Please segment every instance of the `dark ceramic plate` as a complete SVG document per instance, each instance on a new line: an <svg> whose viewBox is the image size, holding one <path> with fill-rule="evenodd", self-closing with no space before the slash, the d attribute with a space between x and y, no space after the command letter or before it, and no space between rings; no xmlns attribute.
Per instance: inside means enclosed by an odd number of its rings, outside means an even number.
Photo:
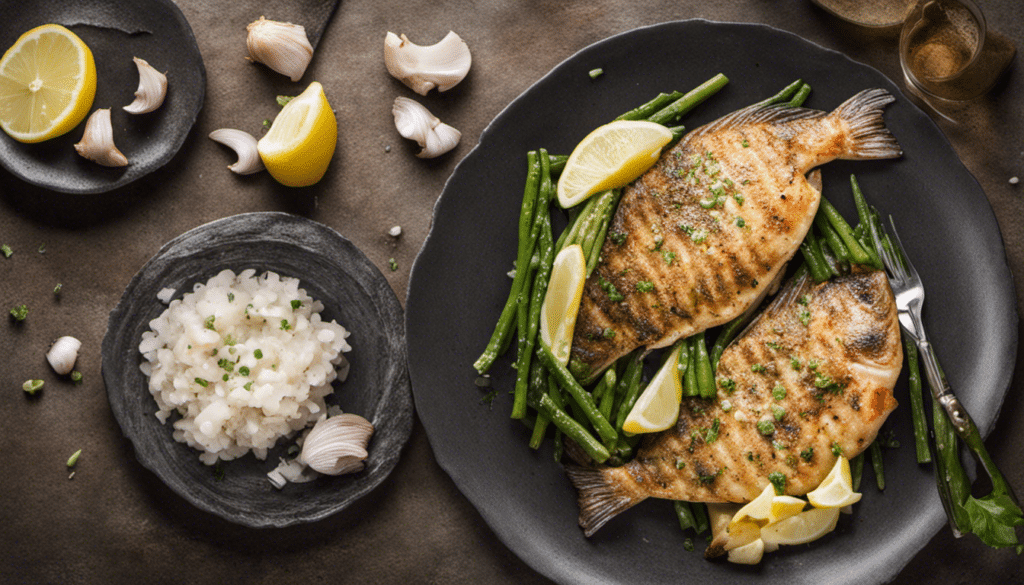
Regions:
<svg viewBox="0 0 1024 585"><path fill-rule="evenodd" d="M891 579L945 522L930 468L914 462L908 407L898 408L890 425L904 447L885 452L889 489L879 493L868 470L854 515L843 517L836 532L809 546L784 547L755 568L703 561L699 552L687 553L670 502L650 499L614 519L588 541L577 526L576 494L547 447L531 452L526 427L509 419L514 374L507 355L491 368L495 399L485 404L471 365L485 346L508 293L508 270L515 255L517 224L528 150L543 147L566 154L591 130L663 91L691 88L721 71L734 81L683 121L691 129L772 94L799 77L815 87L807 106L829 111L862 89L883 86L899 98L885 113L886 122L905 150L904 158L894 161L830 163L824 167L825 193L849 218L855 216L847 177L855 171L871 203L893 216L929 291L925 319L952 383L984 432L991 428L1010 382L1018 336L1013 286L997 224L985 196L935 125L878 71L794 36L765 26L684 21L638 29L599 42L565 61L508 106L484 132L477 147L459 164L435 207L433 227L412 271L407 300L407 331L415 404L438 461L497 534L518 555L538 571L561 583L746 583L792 585L799 583L880 583ZM907 404L905 379L896 390L899 402ZM600 66L605 74L594 81L586 73Z"/></svg>
<svg viewBox="0 0 1024 585"><path fill-rule="evenodd" d="M0 0L0 18L4 23L0 33L0 50L6 50L25 32L42 24L55 23L68 27L91 48L97 68L97 90L91 111L101 108L111 108L115 144L130 161L124 168L106 168L80 157L72 146L82 138L84 123L62 136L37 144L21 144L0 131L0 163L13 174L30 183L52 190L70 193L98 193L121 187L165 165L178 151L196 120L204 102L206 75L202 59L191 28L178 8L169 0L126 0L115 2L100 0L43 0L28 2L21 0ZM132 115L120 109L133 101L139 78L133 56L144 59L168 77L168 91L162 107L148 114Z"/></svg>
<svg viewBox="0 0 1024 585"><path fill-rule="evenodd" d="M191 504L234 522L254 527L279 527L321 519L341 510L380 484L393 469L411 432L412 411L401 306L383 276L353 244L325 225L284 213L249 213L223 219L195 228L165 245L134 277L111 315L102 347L102 373L113 413L126 437L132 442L138 460ZM272 487L265 474L273 469L292 441L280 441L263 462L250 455L222 464L224 478L217 480L213 470L199 461L198 451L173 440L171 424L161 425L153 415L157 408L139 366L142 358L137 348L149 323L166 308L155 296L164 287L176 289L175 299L228 267L236 272L249 268L297 278L310 295L324 304L323 319L336 320L351 332L350 377L327 401L366 418L375 426L364 471L337 477L323 476L310 483L289 484L280 491Z"/></svg>

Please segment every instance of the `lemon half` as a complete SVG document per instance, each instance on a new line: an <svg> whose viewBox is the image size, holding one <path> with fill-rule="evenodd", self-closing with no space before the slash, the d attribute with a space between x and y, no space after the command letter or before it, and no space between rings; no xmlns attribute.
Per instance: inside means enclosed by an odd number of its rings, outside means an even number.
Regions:
<svg viewBox="0 0 1024 585"><path fill-rule="evenodd" d="M616 121L597 128L583 139L572 152L558 181L557 193L559 204L564 208L572 207L595 193L609 189L624 186L638 177L658 160L662 148L672 140L672 132L660 124L643 121Z"/></svg>
<svg viewBox="0 0 1024 585"><path fill-rule="evenodd" d="M681 378L677 366L681 344L677 344L667 359L639 397L626 418L622 427L625 432L636 434L662 431L671 427L677 422L682 394Z"/></svg>
<svg viewBox="0 0 1024 585"><path fill-rule="evenodd" d="M829 473L817 488L807 494L808 501L816 508L840 508L858 502L861 498L861 494L853 491L850 467L848 459L841 455Z"/></svg>
<svg viewBox="0 0 1024 585"><path fill-rule="evenodd" d="M80 123L90 111L96 91L96 69L92 52L79 37L65 27L48 23L24 33L0 59L0 127L15 140L26 143L41 142L67 133Z"/></svg>
<svg viewBox="0 0 1024 585"><path fill-rule="evenodd" d="M302 187L315 184L323 177L334 153L337 142L337 121L320 83L314 81L300 94L287 103L275 119L269 131L257 144L257 149L269 173L281 184L292 187Z"/></svg>

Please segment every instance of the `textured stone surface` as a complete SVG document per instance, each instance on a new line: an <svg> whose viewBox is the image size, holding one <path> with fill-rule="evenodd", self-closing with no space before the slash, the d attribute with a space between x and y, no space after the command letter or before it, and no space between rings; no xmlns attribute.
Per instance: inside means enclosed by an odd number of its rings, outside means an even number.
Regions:
<svg viewBox="0 0 1024 585"><path fill-rule="evenodd" d="M393 474L371 494L321 524L255 532L198 512L137 462L113 417L100 376L100 347L109 315L135 272L167 242L199 224L249 211L287 211L324 223L354 242L384 274L396 294L404 300L409 268L429 229L432 207L453 167L472 149L485 126L512 100L561 61L591 43L638 26L686 18L765 23L792 32L875 67L897 82L901 77L894 38L845 24L806 1L731 0L626 2L622 0L438 2L423 0L342 3L326 30L307 75L298 84L245 60L245 25L261 16L301 22L304 2L278 0L259 2L178 0L178 5L192 26L208 72L206 102L182 150L165 168L111 194L71 196L34 189L0 170L0 240L16 250L11 259L0 258L0 309L27 302L31 313L20 327L5 321L0 330L0 453L6 466L0 503L0 583L507 583L547 583L503 546L436 462L418 422ZM339 119L339 146L325 179L314 188L295 190L276 186L266 174L238 177L225 170L233 154L205 137L214 129L233 126L259 136L263 121L279 112L273 96L298 94L312 79L322 82ZM1024 174L1024 80L1018 67L987 97L965 109L959 125L937 121L966 165L980 182L997 215L1013 272L1024 273L1024 219L1021 188L1007 181ZM420 98L386 73L381 49L388 29L426 45L456 30L473 50L474 64L468 78L450 92ZM971 537L955 540L943 529L893 583L1015 583L1023 577L1020 556L988 549ZM454 152L429 162L414 158L417 147L398 136L389 110L396 96L413 97L464 134ZM1017 491L1024 492L1024 387L1017 377L987 445ZM84 342L78 365L85 377L80 387L56 378L43 357L53 338L72 334ZM983 4L991 25L1024 49L1024 6L1015 0L989 0ZM19 388L26 378L43 378L47 385L38 399L27 400ZM68 481L64 461L83 447L74 480ZM0 46L7 47L22 33L0 25ZM386 234L393 224L404 228L397 241ZM57 282L65 285L59 299L51 293Z"/></svg>

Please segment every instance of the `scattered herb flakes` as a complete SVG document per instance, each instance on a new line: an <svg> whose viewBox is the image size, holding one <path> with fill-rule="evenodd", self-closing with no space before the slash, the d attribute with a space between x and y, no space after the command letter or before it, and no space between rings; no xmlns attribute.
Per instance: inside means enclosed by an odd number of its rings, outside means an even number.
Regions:
<svg viewBox="0 0 1024 585"><path fill-rule="evenodd" d="M198 377L194 379L195 383L202 387L208 387L209 383L207 380Z"/></svg>
<svg viewBox="0 0 1024 585"><path fill-rule="evenodd" d="M663 260L667 265L671 265L676 257L676 252L665 250L661 252Z"/></svg>
<svg viewBox="0 0 1024 585"><path fill-rule="evenodd" d="M238 341L230 334L224 337L224 344L229 347L236 345Z"/></svg>
<svg viewBox="0 0 1024 585"><path fill-rule="evenodd" d="M388 263L389 267L392 272L397 271L398 267L398 264L395 258L389 258Z"/></svg>
<svg viewBox="0 0 1024 585"><path fill-rule="evenodd" d="M748 140L746 139L744 139L741 144L743 148L748 148L750 145Z"/></svg>
<svg viewBox="0 0 1024 585"><path fill-rule="evenodd" d="M798 304L805 306L809 305L811 299L810 295L803 295L797 300Z"/></svg>
<svg viewBox="0 0 1024 585"><path fill-rule="evenodd" d="M242 387L247 391L251 391L251 388L253 384L253 381L249 381Z"/></svg>
<svg viewBox="0 0 1024 585"><path fill-rule="evenodd" d="M11 309L10 313L15 320L19 322L24 321L26 318L28 313L28 309L26 304L21 304Z"/></svg>
<svg viewBox="0 0 1024 585"><path fill-rule="evenodd" d="M800 452L800 456L804 461L809 462L813 459L813 451L814 451L813 447L809 447Z"/></svg>
<svg viewBox="0 0 1024 585"><path fill-rule="evenodd" d="M286 331L291 329L291 325L289 323L287 319L282 319L280 323L280 329Z"/></svg>
<svg viewBox="0 0 1024 585"><path fill-rule="evenodd" d="M636 284L636 289L640 292L650 292L654 290L654 286L653 282L649 281L638 281Z"/></svg>
<svg viewBox="0 0 1024 585"><path fill-rule="evenodd" d="M775 425L773 421L769 419L762 419L757 423L756 428L762 435L769 436L775 434Z"/></svg>
<svg viewBox="0 0 1024 585"><path fill-rule="evenodd" d="M29 395L33 395L44 387L45 382L40 379L31 379L25 381L22 386L23 391Z"/></svg>
<svg viewBox="0 0 1024 585"><path fill-rule="evenodd" d="M271 121L268 119L264 119L262 124L265 129L269 129L271 126Z"/></svg>
<svg viewBox="0 0 1024 585"><path fill-rule="evenodd" d="M742 206L745 202L745 198L741 195L737 194L733 196L738 205ZM744 181L743 185L749 183L749 181Z"/></svg>
<svg viewBox="0 0 1024 585"><path fill-rule="evenodd" d="M78 449L77 451L70 456L65 465L69 468L74 467L78 461L82 453L82 449Z"/></svg>
<svg viewBox="0 0 1024 585"><path fill-rule="evenodd" d="M811 314L808 310L804 308L798 312L798 317L800 321L805 327L808 326L811 318Z"/></svg>
<svg viewBox="0 0 1024 585"><path fill-rule="evenodd" d="M589 71L588 74L591 79L595 79L599 77L604 73L602 68L596 68Z"/></svg>
<svg viewBox="0 0 1024 585"><path fill-rule="evenodd" d="M691 239L694 243L698 244L703 243L707 239L708 235L707 230L701 229L695 229L691 234Z"/></svg>
<svg viewBox="0 0 1024 585"><path fill-rule="evenodd" d="M4 258L9 258L13 255L13 251L9 245L5 244L0 245L0 252L6 257Z"/></svg>
<svg viewBox="0 0 1024 585"><path fill-rule="evenodd" d="M706 444L710 444L716 441L718 437L720 426L720 420L717 416L713 421L711 428L706 432L704 439Z"/></svg>
<svg viewBox="0 0 1024 585"><path fill-rule="evenodd" d="M842 448L837 441L833 441L831 445L831 451L834 456L839 457L843 452Z"/></svg>
<svg viewBox="0 0 1024 585"><path fill-rule="evenodd" d="M783 495L785 491L787 480L786 476L780 472L776 472L769 473L768 478L774 488L776 495Z"/></svg>
<svg viewBox="0 0 1024 585"><path fill-rule="evenodd" d="M694 549L694 543L692 539L688 537L684 540L683 544L683 548L688 552L692 552Z"/></svg>
<svg viewBox="0 0 1024 585"><path fill-rule="evenodd" d="M41 243L38 249L38 253L41 254L45 254L46 250L46 245L45 243Z"/></svg>
<svg viewBox="0 0 1024 585"><path fill-rule="evenodd" d="M741 217L737 216L735 222L737 226L741 228L745 227L745 220Z"/></svg>
<svg viewBox="0 0 1024 585"><path fill-rule="evenodd" d="M263 352L259 349L255 349L254 352L254 357L257 359L262 359L263 357Z"/></svg>
<svg viewBox="0 0 1024 585"><path fill-rule="evenodd" d="M235 297L234 293L229 292L227 295L227 298L229 302L233 302L235 298Z"/></svg>
<svg viewBox="0 0 1024 585"><path fill-rule="evenodd" d="M612 283L599 276L599 285L606 293L609 299L613 302L619 302L624 300L624 296L620 293Z"/></svg>
<svg viewBox="0 0 1024 585"><path fill-rule="evenodd" d="M751 371L755 373L763 373L767 370L766 369L762 364L756 363L752 365L751 366Z"/></svg>
<svg viewBox="0 0 1024 585"><path fill-rule="evenodd" d="M776 421L781 421L785 416L786 410L780 406L776 405L772 405L771 409L773 416Z"/></svg>
<svg viewBox="0 0 1024 585"><path fill-rule="evenodd" d="M775 401L779 401L783 400L786 396L787 392L785 388L782 384L777 382L772 390L772 395Z"/></svg>
<svg viewBox="0 0 1024 585"><path fill-rule="evenodd" d="M492 390L483 396L480 401L481 404L487 404L490 406L494 399L498 395L498 391L496 390Z"/></svg>
<svg viewBox="0 0 1024 585"><path fill-rule="evenodd" d="M82 382L83 376L80 371L75 370L71 372L70 377L71 381L76 384L80 384Z"/></svg>
<svg viewBox="0 0 1024 585"><path fill-rule="evenodd" d="M53 290L53 294L57 295L61 294L63 285L60 283L58 283Z"/></svg>
<svg viewBox="0 0 1024 585"><path fill-rule="evenodd" d="M798 358L794 356L795 357L791 357L790 362L791 367L795 370L800 370L801 366L801 362Z"/></svg>
<svg viewBox="0 0 1024 585"><path fill-rule="evenodd" d="M250 369L246 366L239 366L238 371L239 375L244 376L249 376L250 374Z"/></svg>
<svg viewBox="0 0 1024 585"><path fill-rule="evenodd" d="M226 358L223 358L218 361L218 366L228 372L233 372L235 364Z"/></svg>
<svg viewBox="0 0 1024 585"><path fill-rule="evenodd" d="M223 382L227 382L228 381L230 377L229 374L225 373L222 377Z"/></svg>
<svg viewBox="0 0 1024 585"><path fill-rule="evenodd" d="M302 306L302 302L301 301L296 299L297 300L292 300L290 304L293 311L298 309Z"/></svg>
<svg viewBox="0 0 1024 585"><path fill-rule="evenodd" d="M610 339L614 339L616 335L616 331L610 328L605 328L602 334L604 338Z"/></svg>
<svg viewBox="0 0 1024 585"><path fill-rule="evenodd" d="M619 232L613 231L608 233L608 238L612 240L612 242L619 246L623 245L627 238L627 234L624 232Z"/></svg>
<svg viewBox="0 0 1024 585"><path fill-rule="evenodd" d="M204 328L216 331L214 323L215 321L215 316L211 314L204 322Z"/></svg>
<svg viewBox="0 0 1024 585"><path fill-rule="evenodd" d="M736 384L734 380L730 378L719 378L719 385L725 390L729 393L734 392L736 388Z"/></svg>
<svg viewBox="0 0 1024 585"><path fill-rule="evenodd" d="M681 459L677 459L675 463L675 465L676 469L681 470L685 468L686 466L686 461L685 461Z"/></svg>
<svg viewBox="0 0 1024 585"><path fill-rule="evenodd" d="M279 95L276 97L276 101L279 106L283 107L289 103L295 96L291 96Z"/></svg>

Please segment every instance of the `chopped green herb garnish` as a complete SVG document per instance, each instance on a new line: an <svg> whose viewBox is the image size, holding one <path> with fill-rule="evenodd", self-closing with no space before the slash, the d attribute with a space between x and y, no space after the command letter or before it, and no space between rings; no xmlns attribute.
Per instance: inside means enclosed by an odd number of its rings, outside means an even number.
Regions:
<svg viewBox="0 0 1024 585"><path fill-rule="evenodd" d="M803 295L797 300L798 304L805 306L809 305L809 303L811 299L810 295Z"/></svg>
<svg viewBox="0 0 1024 585"><path fill-rule="evenodd" d="M82 448L73 453L66 462L66 466L69 468L75 466L82 452Z"/></svg>
<svg viewBox="0 0 1024 585"><path fill-rule="evenodd" d="M229 380L229 374L225 373L222 377L222 380L226 382Z"/></svg>
<svg viewBox="0 0 1024 585"><path fill-rule="evenodd" d="M253 381L249 381L242 387L247 391L251 391L251 386L253 385Z"/></svg>
<svg viewBox="0 0 1024 585"><path fill-rule="evenodd" d="M773 388L772 393L773 398L777 401L781 401L786 397L787 393L785 388L782 384L777 382Z"/></svg>
<svg viewBox="0 0 1024 585"><path fill-rule="evenodd" d="M774 488L776 495L784 495L787 480L786 476L780 472L773 472L768 475L768 478Z"/></svg>
<svg viewBox="0 0 1024 585"><path fill-rule="evenodd" d="M0 251L6 258L10 258L12 254L13 256L13 251L9 245L5 244L0 245Z"/></svg>
<svg viewBox="0 0 1024 585"><path fill-rule="evenodd" d="M799 359L794 356L795 357L791 357L790 362L791 367L795 370L799 370L801 367L801 363Z"/></svg>
<svg viewBox="0 0 1024 585"><path fill-rule="evenodd" d="M649 281L640 281L636 283L636 289L640 292L650 292L654 290L654 286L653 282Z"/></svg>
<svg viewBox="0 0 1024 585"><path fill-rule="evenodd" d="M588 74L591 79L595 79L604 74L603 69L599 68L596 68L589 71Z"/></svg>
<svg viewBox="0 0 1024 585"><path fill-rule="evenodd" d="M38 249L38 253L43 254L46 252L46 244L44 243L40 244L40 245Z"/></svg>
<svg viewBox="0 0 1024 585"><path fill-rule="evenodd" d="M214 324L215 320L215 316L211 314L204 322L204 328L215 331L215 326Z"/></svg>
<svg viewBox="0 0 1024 585"><path fill-rule="evenodd" d="M612 240L612 242L619 246L623 245L627 238L627 234L623 232L617 232L613 231L608 233L608 238Z"/></svg>
<svg viewBox="0 0 1024 585"><path fill-rule="evenodd" d="M730 412L732 409L732 405L731 401L727 400L723 400L720 404L720 406L723 412Z"/></svg>
<svg viewBox="0 0 1024 585"><path fill-rule="evenodd" d="M71 381L77 384L82 382L83 376L80 371L75 370L71 372L70 377Z"/></svg>
<svg viewBox="0 0 1024 585"><path fill-rule="evenodd" d="M10 313L17 322L24 321L28 313L28 309L26 304L22 304L11 309Z"/></svg>
<svg viewBox="0 0 1024 585"><path fill-rule="evenodd" d="M233 293L229 292L227 296L227 298L229 302L233 302L235 298L235 296Z"/></svg>
<svg viewBox="0 0 1024 585"><path fill-rule="evenodd" d="M237 339L236 339L232 336L229 334L224 338L224 342L226 346L233 346L237 344Z"/></svg>
<svg viewBox="0 0 1024 585"><path fill-rule="evenodd" d="M389 267L391 271L397 271L398 268L398 264L395 258L389 258L388 263Z"/></svg>
<svg viewBox="0 0 1024 585"><path fill-rule="evenodd" d="M800 321L805 327L808 326L809 322L811 318L811 313L806 309L801 309L798 314L798 317Z"/></svg>
<svg viewBox="0 0 1024 585"><path fill-rule="evenodd" d="M721 387L729 393L732 393L736 388L736 384L734 380L730 378L720 378L719 383Z"/></svg>
<svg viewBox="0 0 1024 585"><path fill-rule="evenodd" d="M264 119L263 124L264 128L269 129L271 126L271 121L268 119Z"/></svg>
<svg viewBox="0 0 1024 585"><path fill-rule="evenodd" d="M284 319L282 319L280 323L280 329L283 330L289 330L291 329L291 325L289 324L288 320Z"/></svg>
<svg viewBox="0 0 1024 585"><path fill-rule="evenodd" d="M499 392L495 389L490 391L481 398L481 403L490 405Z"/></svg>
<svg viewBox="0 0 1024 585"><path fill-rule="evenodd" d="M685 461L681 459L677 459L675 463L675 465L676 469L681 470L685 468L686 467L686 463Z"/></svg>
<svg viewBox="0 0 1024 585"><path fill-rule="evenodd" d="M747 148L749 147L749 141L746 139L745 138L742 142L742 147Z"/></svg>
<svg viewBox="0 0 1024 585"><path fill-rule="evenodd" d="M781 350L782 348L778 343L770 341L766 342L765 341L765 345L771 349L776 350Z"/></svg>
<svg viewBox="0 0 1024 585"><path fill-rule="evenodd" d="M671 265L676 257L676 254L671 251L665 250L661 252L663 260L666 264Z"/></svg>
<svg viewBox="0 0 1024 585"><path fill-rule="evenodd" d="M818 368L820 364L818 360L816 359L812 359L808 361L808 368L813 371L818 369L816 368Z"/></svg>
<svg viewBox="0 0 1024 585"><path fill-rule="evenodd" d="M813 457L813 447L809 447L801 452L800 457L809 463Z"/></svg>
<svg viewBox="0 0 1024 585"><path fill-rule="evenodd" d="M837 441L833 441L831 445L831 451L834 456L839 457L844 451Z"/></svg>
<svg viewBox="0 0 1024 585"><path fill-rule="evenodd" d="M785 409L780 406L772 404L771 408L773 416L776 421L780 421L784 418L786 413Z"/></svg>
<svg viewBox="0 0 1024 585"><path fill-rule="evenodd" d="M697 229L692 232L691 236L691 240L695 243L699 244L704 242L708 236L708 232L703 229Z"/></svg>
<svg viewBox="0 0 1024 585"><path fill-rule="evenodd" d="M32 379L24 381L22 388L24 392L33 395L38 391L43 388L44 384L45 384L43 380L39 379Z"/></svg>
<svg viewBox="0 0 1024 585"><path fill-rule="evenodd" d="M711 428L706 432L704 439L706 444L710 444L717 440L720 427L720 420L716 417L713 421Z"/></svg>
<svg viewBox="0 0 1024 585"><path fill-rule="evenodd" d="M606 293L612 302L619 302L624 300L624 296L620 293L612 283L599 276L599 285Z"/></svg>
<svg viewBox="0 0 1024 585"><path fill-rule="evenodd" d="M605 328L602 334L604 338L611 339L615 338L616 334L616 333L613 329L609 328Z"/></svg>
<svg viewBox="0 0 1024 585"><path fill-rule="evenodd" d="M219 350L218 348L214 348L211 353L211 356L215 356L218 354Z"/></svg>
<svg viewBox="0 0 1024 585"><path fill-rule="evenodd" d="M249 376L250 374L250 369L246 366L239 366L238 371L239 375L245 376Z"/></svg>
<svg viewBox="0 0 1024 585"><path fill-rule="evenodd" d="M202 387L208 387L209 383L207 380L198 377L193 381Z"/></svg>
<svg viewBox="0 0 1024 585"><path fill-rule="evenodd" d="M766 368L762 364L756 363L751 366L751 371L755 373L762 373L766 371Z"/></svg>
<svg viewBox="0 0 1024 585"><path fill-rule="evenodd" d="M254 357L257 359L262 359L263 355L263 352L259 349L255 349L254 353Z"/></svg>
<svg viewBox="0 0 1024 585"><path fill-rule="evenodd" d="M694 544L692 538L687 537L684 541L683 546L684 550L688 552L692 552L694 549Z"/></svg>
<svg viewBox="0 0 1024 585"><path fill-rule="evenodd" d="M58 283L53 290L54 295L58 295L61 293L62 289L62 284Z"/></svg>
<svg viewBox="0 0 1024 585"><path fill-rule="evenodd" d="M741 217L737 217L735 221L736 225L741 228L745 227L745 220Z"/></svg>
<svg viewBox="0 0 1024 585"><path fill-rule="evenodd" d="M774 434L775 430L775 425L773 421L769 419L761 419L756 425L757 430L763 435L768 436Z"/></svg>
<svg viewBox="0 0 1024 585"><path fill-rule="evenodd" d="M299 309L302 305L302 301L295 299L297 300L292 300L290 304L291 304L292 309L295 310Z"/></svg>
<svg viewBox="0 0 1024 585"><path fill-rule="evenodd" d="M741 195L737 194L733 196L738 205L742 206L744 204L745 200L745 198Z"/></svg>
<svg viewBox="0 0 1024 585"><path fill-rule="evenodd" d="M276 97L276 101L279 106L283 107L289 103L295 96L291 96L279 95Z"/></svg>

